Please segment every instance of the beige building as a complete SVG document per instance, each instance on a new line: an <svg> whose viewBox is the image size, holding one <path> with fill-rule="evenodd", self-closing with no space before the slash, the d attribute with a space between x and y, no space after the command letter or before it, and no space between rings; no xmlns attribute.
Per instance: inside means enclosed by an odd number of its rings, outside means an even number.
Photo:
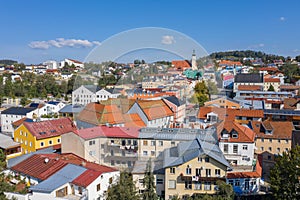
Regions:
<svg viewBox="0 0 300 200"><path fill-rule="evenodd" d="M230 166L217 144L213 144L197 139L187 142L183 142L172 148L165 150L163 156L163 165L165 172L165 199L172 199L172 197L177 196L181 198L195 194L212 194L216 193L216 181L221 180L225 181L227 170Z"/></svg>
<svg viewBox="0 0 300 200"><path fill-rule="evenodd" d="M203 130L190 129L150 128L141 128L143 129L136 128L114 127L99 126L91 128L78 130L75 134L72 132L62 135L62 153L72 152L77 155L82 157L89 161L116 167L120 169L129 168L131 169L138 160L147 160L150 158L154 159L167 148L175 147L179 142L192 140L198 137L199 138L213 143L217 142L216 130L214 128Z"/></svg>
<svg viewBox="0 0 300 200"><path fill-rule="evenodd" d="M222 98L218 98L207 102L205 102L205 106L208 107L212 107L229 108L236 109L240 108L240 105L238 101L231 99L227 97L220 97Z"/></svg>

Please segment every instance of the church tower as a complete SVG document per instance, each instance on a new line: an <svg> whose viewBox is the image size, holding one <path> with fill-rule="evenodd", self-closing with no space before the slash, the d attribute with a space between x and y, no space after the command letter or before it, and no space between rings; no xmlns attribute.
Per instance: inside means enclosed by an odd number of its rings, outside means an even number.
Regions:
<svg viewBox="0 0 300 200"><path fill-rule="evenodd" d="M196 57L195 50L193 50L192 59L192 70L198 70L196 61Z"/></svg>

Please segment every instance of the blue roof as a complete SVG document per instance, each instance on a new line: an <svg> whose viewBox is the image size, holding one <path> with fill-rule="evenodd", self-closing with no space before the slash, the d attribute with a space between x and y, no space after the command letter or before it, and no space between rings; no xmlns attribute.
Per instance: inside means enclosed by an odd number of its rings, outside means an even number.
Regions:
<svg viewBox="0 0 300 200"><path fill-rule="evenodd" d="M83 110L84 106L76 105L72 106L74 105L71 104L69 105L64 106L60 111L59 109L59 113L78 113Z"/></svg>
<svg viewBox="0 0 300 200"><path fill-rule="evenodd" d="M36 109L37 108L31 107L26 108L20 107L11 107L1 112L1 114L6 114L21 115L25 115L30 112Z"/></svg>
<svg viewBox="0 0 300 200"><path fill-rule="evenodd" d="M51 192L67 183L71 182L87 170L86 168L79 166L71 164L68 164L60 170L44 181L34 186L30 187L30 191L31 190L34 192L51 193Z"/></svg>
<svg viewBox="0 0 300 200"><path fill-rule="evenodd" d="M57 105L61 102L57 101L50 101L46 103L53 105Z"/></svg>

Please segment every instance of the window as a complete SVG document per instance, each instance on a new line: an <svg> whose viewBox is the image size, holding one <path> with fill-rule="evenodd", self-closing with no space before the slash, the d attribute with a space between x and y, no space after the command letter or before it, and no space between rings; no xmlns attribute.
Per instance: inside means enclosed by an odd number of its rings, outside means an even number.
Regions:
<svg viewBox="0 0 300 200"><path fill-rule="evenodd" d="M92 146L90 145L95 145L95 140L91 140L90 142L89 140L89 145Z"/></svg>
<svg viewBox="0 0 300 200"><path fill-rule="evenodd" d="M196 175L197 176L201 176L201 168L197 168L195 169Z"/></svg>
<svg viewBox="0 0 300 200"><path fill-rule="evenodd" d="M264 142L264 138L261 138L261 142Z"/></svg>
<svg viewBox="0 0 300 200"><path fill-rule="evenodd" d="M175 146L175 142L173 140L171 143L172 148L173 147Z"/></svg>
<svg viewBox="0 0 300 200"><path fill-rule="evenodd" d="M156 181L156 185L161 184L163 184L163 179L157 179Z"/></svg>
<svg viewBox="0 0 300 200"><path fill-rule="evenodd" d="M198 162L202 162L202 158L200 157L198 157Z"/></svg>
<svg viewBox="0 0 300 200"><path fill-rule="evenodd" d="M132 162L130 161L128 161L127 164L128 167L132 167Z"/></svg>
<svg viewBox="0 0 300 200"><path fill-rule="evenodd" d="M191 174L191 169L189 165L188 165L186 169L186 174L189 175Z"/></svg>
<svg viewBox="0 0 300 200"><path fill-rule="evenodd" d="M52 145L52 140L49 140L49 145Z"/></svg>
<svg viewBox="0 0 300 200"><path fill-rule="evenodd" d="M240 186L240 180L235 180L235 186Z"/></svg>
<svg viewBox="0 0 300 200"><path fill-rule="evenodd" d="M242 156L242 160L245 161L249 160L248 159L248 157L246 156Z"/></svg>
<svg viewBox="0 0 300 200"><path fill-rule="evenodd" d="M111 166L114 166L115 165L115 161L113 160L111 160Z"/></svg>
<svg viewBox="0 0 300 200"><path fill-rule="evenodd" d="M228 183L229 184L233 186L233 180L229 180Z"/></svg>
<svg viewBox="0 0 300 200"><path fill-rule="evenodd" d="M25 139L24 144L27 145L27 140L26 141Z"/></svg>
<svg viewBox="0 0 300 200"><path fill-rule="evenodd" d="M144 184L144 179L139 179L139 183Z"/></svg>
<svg viewBox="0 0 300 200"><path fill-rule="evenodd" d="M206 177L210 177L211 175L211 169L206 169Z"/></svg>
<svg viewBox="0 0 300 200"><path fill-rule="evenodd" d="M175 174L175 168L173 167L174 168L170 168L170 174Z"/></svg>
<svg viewBox="0 0 300 200"><path fill-rule="evenodd" d="M233 153L237 154L238 152L238 145L233 145Z"/></svg>
<svg viewBox="0 0 300 200"><path fill-rule="evenodd" d="M27 137L27 132L26 133L25 131L24 136Z"/></svg>
<svg viewBox="0 0 300 200"><path fill-rule="evenodd" d="M220 169L215 169L215 176L219 177L221 174L221 173Z"/></svg>
<svg viewBox="0 0 300 200"><path fill-rule="evenodd" d="M228 144L224 144L224 153L228 153Z"/></svg>
<svg viewBox="0 0 300 200"><path fill-rule="evenodd" d="M190 189L188 190L192 189L192 181L185 181L185 189Z"/></svg>
<svg viewBox="0 0 300 200"><path fill-rule="evenodd" d="M44 146L44 142L41 142L40 145L42 148Z"/></svg>
<svg viewBox="0 0 300 200"><path fill-rule="evenodd" d="M286 138L285 143L288 144L289 142L288 138L287 140Z"/></svg>
<svg viewBox="0 0 300 200"><path fill-rule="evenodd" d="M201 182L195 182L194 185L194 189L197 190L201 190Z"/></svg>
<svg viewBox="0 0 300 200"><path fill-rule="evenodd" d="M147 140L143 140L143 145L146 146L148 145L148 141Z"/></svg>
<svg viewBox="0 0 300 200"><path fill-rule="evenodd" d="M114 151L112 149L110 152L111 156L114 156Z"/></svg>
<svg viewBox="0 0 300 200"><path fill-rule="evenodd" d="M268 151L272 151L272 147L267 148L270 150Z"/></svg>
<svg viewBox="0 0 300 200"><path fill-rule="evenodd" d="M22 133L24 132L20 131L20 135L24 134ZM7 121L6 120L6 122L7 122Z"/></svg>
<svg viewBox="0 0 300 200"><path fill-rule="evenodd" d="M101 188L100 184L97 184L97 190L98 192Z"/></svg>
<svg viewBox="0 0 300 200"><path fill-rule="evenodd" d="M279 153L280 152L280 148L277 148L277 152Z"/></svg>
<svg viewBox="0 0 300 200"><path fill-rule="evenodd" d="M143 155L146 156L148 155L148 152L147 151L143 151Z"/></svg>
<svg viewBox="0 0 300 200"><path fill-rule="evenodd" d="M269 139L269 142L272 143L272 139Z"/></svg>
<svg viewBox="0 0 300 200"><path fill-rule="evenodd" d="M168 188L171 189L176 189L176 180L169 180L168 183Z"/></svg>
<svg viewBox="0 0 300 200"><path fill-rule="evenodd" d="M209 157L205 157L205 162L209 163L207 162L209 162Z"/></svg>
<svg viewBox="0 0 300 200"><path fill-rule="evenodd" d="M155 151L151 151L151 156L155 156Z"/></svg>
<svg viewBox="0 0 300 200"><path fill-rule="evenodd" d="M91 156L95 156L96 152L95 154L95 151L89 151L89 155Z"/></svg>
<svg viewBox="0 0 300 200"><path fill-rule="evenodd" d="M122 140L121 143L122 146L125 146L126 145L126 141L124 140Z"/></svg>
<svg viewBox="0 0 300 200"><path fill-rule="evenodd" d="M260 147L261 151L264 151L264 147Z"/></svg>
<svg viewBox="0 0 300 200"><path fill-rule="evenodd" d="M282 140L278 139L278 143L281 143L281 141Z"/></svg>
<svg viewBox="0 0 300 200"><path fill-rule="evenodd" d="M248 145L244 145L242 146L243 150L248 150Z"/></svg>
<svg viewBox="0 0 300 200"><path fill-rule="evenodd" d="M268 155L268 158L266 159L271 160L272 156L271 158L271 155Z"/></svg>
<svg viewBox="0 0 300 200"><path fill-rule="evenodd" d="M163 141L159 141L159 146L163 146Z"/></svg>
<svg viewBox="0 0 300 200"><path fill-rule="evenodd" d="M207 190L211 190L211 183L209 182L204 182L204 190L209 191Z"/></svg>
<svg viewBox="0 0 300 200"><path fill-rule="evenodd" d="M285 148L285 151L288 152L290 150L287 148Z"/></svg>
<svg viewBox="0 0 300 200"><path fill-rule="evenodd" d="M60 143L61 141L60 137L59 139L58 137L57 142Z"/></svg>
<svg viewBox="0 0 300 200"><path fill-rule="evenodd" d="M155 141L151 141L151 146L155 146L156 144L156 142Z"/></svg>
<svg viewBox="0 0 300 200"><path fill-rule="evenodd" d="M32 142L31 143L30 141L29 146L32 147Z"/></svg>

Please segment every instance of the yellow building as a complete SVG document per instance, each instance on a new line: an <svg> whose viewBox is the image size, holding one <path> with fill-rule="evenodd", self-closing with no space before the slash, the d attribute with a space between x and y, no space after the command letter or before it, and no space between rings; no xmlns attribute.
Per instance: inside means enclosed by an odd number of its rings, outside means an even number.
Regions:
<svg viewBox="0 0 300 200"><path fill-rule="evenodd" d="M197 139L193 140L194 141L180 143L175 147L168 149L164 151L164 157L165 181L165 199L170 199L173 197L178 195L180 198L197 194L211 194L216 193L215 187L218 180L225 180L227 170L230 166L221 151L218 145Z"/></svg>
<svg viewBox="0 0 300 200"><path fill-rule="evenodd" d="M23 154L31 153L39 149L45 148L61 144L61 135L76 130L76 126L73 123L69 118L62 118L60 119L52 120L37 122L25 122L17 128L14 132L14 141L21 143L21 149Z"/></svg>

